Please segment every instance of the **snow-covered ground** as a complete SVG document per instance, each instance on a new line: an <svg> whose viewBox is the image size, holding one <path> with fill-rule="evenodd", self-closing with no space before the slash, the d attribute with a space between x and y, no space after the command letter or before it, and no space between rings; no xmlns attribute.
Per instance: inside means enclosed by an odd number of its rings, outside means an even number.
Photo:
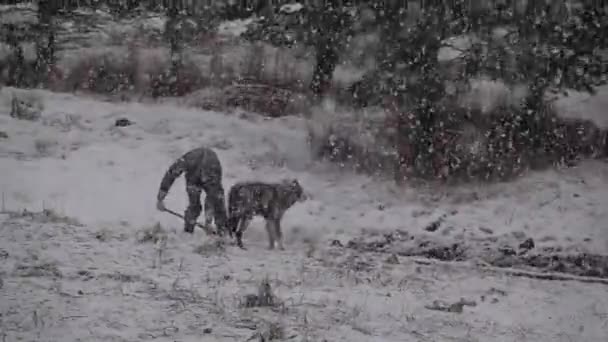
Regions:
<svg viewBox="0 0 608 342"><path fill-rule="evenodd" d="M606 285L513 277L465 262L431 263L390 253L364 252L348 247L351 240L404 232L416 240L462 243L481 250L490 243L518 243L531 237L537 251L560 247L562 251L608 255L608 163L587 162L575 168L534 173L512 183L449 188L417 185L396 190L393 183L336 170L334 166L312 161L308 151L304 119L292 117L270 120L248 113L226 114L189 109L170 104L112 103L40 91L45 108L39 121L26 121L10 118L8 100L11 89L3 88L0 96L0 185L5 213L0 215L0 332L6 341L30 340L51 341L245 341L257 332L284 331L283 341L603 341L608 334L608 298ZM181 220L155 210L155 196L161 177L170 163L189 149L202 145L214 147L223 163L225 189L242 180L277 180L283 177L297 177L313 198L292 208L282 221L287 251L267 251L262 219L255 219L245 236L246 251L205 236L200 229L193 236L183 232ZM243 308L245 295L255 293L264 276L268 278L278 306ZM168 207L181 212L187 204L182 178L178 179L166 201ZM466 300L462 312L429 310L434 301L453 303ZM156 244L137 241L158 222L163 229ZM114 127L115 120L123 117L135 122L129 127ZM35 212L50 208L55 214L18 214L24 209ZM424 229L442 217L435 229Z"/></svg>

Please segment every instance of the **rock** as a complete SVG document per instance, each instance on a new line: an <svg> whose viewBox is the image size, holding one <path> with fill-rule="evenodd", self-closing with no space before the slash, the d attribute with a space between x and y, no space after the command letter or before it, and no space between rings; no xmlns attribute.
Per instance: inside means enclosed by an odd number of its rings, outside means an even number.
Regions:
<svg viewBox="0 0 608 342"><path fill-rule="evenodd" d="M391 264L398 264L400 263L398 258L397 255L393 254L387 258L386 263Z"/></svg>
<svg viewBox="0 0 608 342"><path fill-rule="evenodd" d="M427 258L440 260L445 261L460 260L464 260L464 249L457 243L455 243L450 246L436 246L420 251L417 255L423 256ZM424 246L420 248L425 248Z"/></svg>
<svg viewBox="0 0 608 342"><path fill-rule="evenodd" d="M507 296L507 295L506 291L492 287L486 292L490 295L494 295Z"/></svg>
<svg viewBox="0 0 608 342"><path fill-rule="evenodd" d="M330 245L333 247L343 247L343 244L338 240L332 240Z"/></svg>
<svg viewBox="0 0 608 342"><path fill-rule="evenodd" d="M256 307L258 304L259 300L257 295L253 294L248 294L244 296L243 304L242 305L247 308Z"/></svg>
<svg viewBox="0 0 608 342"><path fill-rule="evenodd" d="M115 121L115 126L118 127L124 127L129 126L134 124L135 123L126 118L120 118Z"/></svg>
<svg viewBox="0 0 608 342"><path fill-rule="evenodd" d="M516 255L516 252L511 247L507 246L503 246L498 249L503 255L510 256Z"/></svg>
<svg viewBox="0 0 608 342"><path fill-rule="evenodd" d="M425 308L431 310L441 311L455 313L462 313L464 306L476 306L477 304L475 301L462 299L457 302L452 304L444 303L446 302L436 300L430 305L426 305Z"/></svg>
<svg viewBox="0 0 608 342"><path fill-rule="evenodd" d="M519 245L519 248L522 249L529 250L534 248L535 246L534 240L531 238L529 238L527 239Z"/></svg>
<svg viewBox="0 0 608 342"><path fill-rule="evenodd" d="M516 239L521 240L526 238L526 234L524 232L518 231L514 231L513 233L512 231L512 236Z"/></svg>
<svg viewBox="0 0 608 342"><path fill-rule="evenodd" d="M449 312L458 313L462 313L463 311L464 304L459 302L460 303L455 303L450 305L447 309L446 311Z"/></svg>
<svg viewBox="0 0 608 342"><path fill-rule="evenodd" d="M204 328L203 331L204 334L208 334L212 333L212 328Z"/></svg>
<svg viewBox="0 0 608 342"><path fill-rule="evenodd" d="M7 133L3 131L0 131L0 139L8 139L8 137L9 137Z"/></svg>
<svg viewBox="0 0 608 342"><path fill-rule="evenodd" d="M434 221L432 222L426 227L425 228L426 231L433 232L437 230L447 217L449 215L445 213L438 218Z"/></svg>
<svg viewBox="0 0 608 342"><path fill-rule="evenodd" d="M450 233L454 231L455 228L453 226L449 226L442 230L441 234L445 236L449 235Z"/></svg>
<svg viewBox="0 0 608 342"><path fill-rule="evenodd" d="M484 227L479 227L479 230L484 233L488 234L492 234L494 233L491 229Z"/></svg>
<svg viewBox="0 0 608 342"><path fill-rule="evenodd" d="M441 224L441 220L437 220L432 222L424 228L424 230L430 232L434 232L439 228Z"/></svg>

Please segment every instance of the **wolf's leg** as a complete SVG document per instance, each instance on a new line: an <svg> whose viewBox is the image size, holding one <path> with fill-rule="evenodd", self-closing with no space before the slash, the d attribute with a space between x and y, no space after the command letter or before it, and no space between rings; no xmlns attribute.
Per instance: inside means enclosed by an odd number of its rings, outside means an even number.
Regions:
<svg viewBox="0 0 608 342"><path fill-rule="evenodd" d="M283 237L282 239L281 223L280 225L281 218L274 220L274 227L273 227L275 230L275 238L278 243L278 249L281 250L285 250L283 244Z"/></svg>
<svg viewBox="0 0 608 342"><path fill-rule="evenodd" d="M189 203L184 216L184 229L186 232L193 233L196 222L202 210L202 207L200 199L201 193L201 189L197 188L198 187L188 185L186 190L188 195L188 199Z"/></svg>
<svg viewBox="0 0 608 342"><path fill-rule="evenodd" d="M273 250L275 246L275 242L276 238L275 233L276 232L274 220L272 219L266 219L266 223L265 227L268 235L268 240L269 244L268 247L269 250Z"/></svg>

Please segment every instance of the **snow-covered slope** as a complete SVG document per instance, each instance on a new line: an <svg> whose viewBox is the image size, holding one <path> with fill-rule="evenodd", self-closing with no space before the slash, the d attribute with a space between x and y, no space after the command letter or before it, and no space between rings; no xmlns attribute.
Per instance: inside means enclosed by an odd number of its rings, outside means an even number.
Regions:
<svg viewBox="0 0 608 342"><path fill-rule="evenodd" d="M168 104L111 103L40 91L46 109L38 122L11 119L6 101L0 101L0 129L8 137L0 139L0 185L5 211L48 209L81 222L81 226L42 215L0 215L0 257L5 259L0 267L2 330L10 342L18 337L48 341L88 340L161 341L243 341L272 322L285 328L286 339L318 341L487 341L555 341L560 340L599 341L608 334L606 286L600 285L512 278L467 267L420 263L401 257L386 262L387 254L362 253L347 247L347 240L402 230L418 238L441 241L502 243L507 238L533 238L538 248L559 246L566 250L608 255L608 164L590 161L576 168L535 173L512 183L446 188L419 185L398 190L389 182L335 170L333 166L311 161L306 142L305 122L298 118L266 119L247 113L233 115L189 109ZM297 177L313 198L290 209L283 223L287 251L267 251L262 219L254 220L245 237L248 251L215 243L198 230L194 236L183 234L181 220L155 210L155 196L160 179L171 161L189 149L202 145L214 146L223 164L225 189L240 180L277 180L283 177ZM241 309L242 296L253 291L265 274L283 305L267 308ZM424 308L435 300L456 302L461 298L476 301L476 306L464 306L464 312L441 312ZM180 212L187 206L183 179L178 179L167 200L167 206ZM141 233L159 221L168 237L155 244L137 243ZM135 122L129 127L114 127L115 120L123 117ZM424 230L439 217L444 217L435 232ZM2 89L2 98L8 99L9 89ZM155 260L161 250L161 266Z"/></svg>

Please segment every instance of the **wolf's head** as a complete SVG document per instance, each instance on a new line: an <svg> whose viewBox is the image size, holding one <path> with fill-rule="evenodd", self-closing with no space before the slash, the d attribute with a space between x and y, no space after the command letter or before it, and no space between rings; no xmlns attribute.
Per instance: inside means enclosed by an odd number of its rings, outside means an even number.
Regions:
<svg viewBox="0 0 608 342"><path fill-rule="evenodd" d="M294 178L295 179L287 179L282 182L285 189L286 196L286 200L290 203L301 202L306 201L307 197L303 189L298 180Z"/></svg>

